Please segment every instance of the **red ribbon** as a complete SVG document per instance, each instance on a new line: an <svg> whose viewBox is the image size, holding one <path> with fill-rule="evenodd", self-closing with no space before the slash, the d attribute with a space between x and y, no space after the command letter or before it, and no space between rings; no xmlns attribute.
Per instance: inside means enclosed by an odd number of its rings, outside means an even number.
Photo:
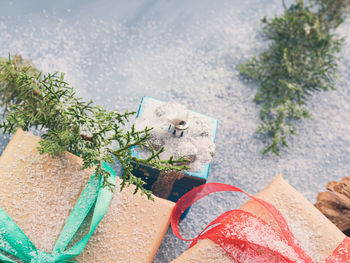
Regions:
<svg viewBox="0 0 350 263"><path fill-rule="evenodd" d="M223 249L237 262L301 262L312 263L312 260L300 246L297 242L286 221L279 211L272 205L263 200L249 194L234 186L218 183L208 183L194 189L183 196L176 204L172 212L171 219L171 224L174 234L181 239L187 241L192 241L191 247L195 245L200 239L209 239L213 241ZM185 239L181 237L178 226L181 215L193 204L200 199L212 193L222 191L231 191L244 193L264 207L269 213L278 226L277 231L262 219L248 212L241 210L231 210L221 215L213 221L194 239ZM344 240L326 261L326 263L350 262L350 238L345 238Z"/></svg>

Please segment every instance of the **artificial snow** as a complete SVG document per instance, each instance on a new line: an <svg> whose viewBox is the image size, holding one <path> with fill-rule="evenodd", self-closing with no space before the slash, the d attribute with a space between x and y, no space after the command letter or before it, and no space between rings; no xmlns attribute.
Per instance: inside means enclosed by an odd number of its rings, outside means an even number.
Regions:
<svg viewBox="0 0 350 263"><path fill-rule="evenodd" d="M180 157L183 157L193 161L189 164L190 168L189 172L195 172L201 169L202 165L209 163L212 161L215 150L215 145L212 140L213 136L210 132L210 128L205 120L205 116L188 111L184 106L178 103L170 102L165 103L160 101L152 100L144 106L142 115L135 120L135 129L138 131L142 131L147 127L151 127L149 143L151 145L157 150L164 146L164 151L160 155L160 159L167 160L172 156L176 159ZM188 126L181 137L175 136L171 127L174 127L174 123L184 121ZM146 159L152 152L145 150L143 158Z"/></svg>
<svg viewBox="0 0 350 263"><path fill-rule="evenodd" d="M279 173L283 173L285 179L314 204L318 192L324 190L328 181L340 179L350 173L350 93L348 88L350 84L350 40L346 39L340 56L339 71L341 78L336 86L338 90L314 95L307 104L314 119L297 122L298 136L291 139L289 149L283 150L281 159L271 155L262 156L264 145L262 138L254 133L259 123L259 106L252 101L258 86L241 78L236 70L236 66L262 51L268 44L263 41L260 20L263 16L271 17L283 12L282 0L266 0L234 1L230 0L162 1L133 0L129 1L77 1L69 5L64 1L42 1L35 3L23 1L0 1L0 56L19 53L33 61L39 68L48 72L60 71L66 73L67 81L76 87L78 95L111 109L136 111L143 96L151 96L166 101L176 101L190 109L218 118L219 124L216 140L216 151L209 175L209 181L228 183L240 187L254 195ZM204 226L218 215L230 209L239 207L245 199L236 194L220 193L205 198L193 207L181 225L181 231L185 237L195 237ZM169 228L154 263L167 263L187 249L188 243L177 239ZM337 31L343 37L350 36L350 25L348 20ZM9 137L1 135L0 146L4 148Z"/></svg>

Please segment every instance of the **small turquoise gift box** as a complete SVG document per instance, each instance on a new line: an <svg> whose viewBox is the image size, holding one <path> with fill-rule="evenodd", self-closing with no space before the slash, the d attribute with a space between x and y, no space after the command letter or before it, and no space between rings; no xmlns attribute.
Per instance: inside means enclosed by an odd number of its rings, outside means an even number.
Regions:
<svg viewBox="0 0 350 263"><path fill-rule="evenodd" d="M148 120L147 127L152 127L156 126L156 129L161 138L154 138L153 142L160 141L160 144L165 144L165 149L170 148L177 142L183 145L185 139L194 134L193 130L197 128L196 133L203 133L199 135L211 142L209 147L201 146L201 150L197 154L212 154L214 144L215 140L218 122L215 118L196 112L190 110L186 110L177 105L164 102L160 100L149 97L143 97L138 110L135 126L137 127L138 122L144 122ZM145 188L152 191L155 195L169 200L175 202L186 193L196 187L203 184L207 181L209 172L210 162L204 162L196 165L196 168L191 170L180 173L171 172L167 174L164 174L155 168L144 165L134 166L133 174L138 177L142 178L146 183ZM139 158L144 158L144 151L139 148L133 148L132 151L133 156ZM172 114L171 109L169 114L169 107L177 111ZM197 156L192 155L184 157L195 158L197 158ZM168 140L172 140L172 144L166 145ZM164 117L164 113L172 116ZM158 135L153 136L151 130L151 137L158 137ZM167 118L168 122L162 122ZM203 126L198 127L199 123ZM141 123L140 128L143 128ZM161 117L163 121L160 121Z"/></svg>

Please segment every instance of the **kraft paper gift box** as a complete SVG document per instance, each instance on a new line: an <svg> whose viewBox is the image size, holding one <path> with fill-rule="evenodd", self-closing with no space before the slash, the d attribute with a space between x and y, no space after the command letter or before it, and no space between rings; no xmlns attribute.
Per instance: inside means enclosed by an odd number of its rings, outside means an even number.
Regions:
<svg viewBox="0 0 350 263"><path fill-rule="evenodd" d="M255 196L275 206L281 213L286 220L297 241L305 252L311 257L314 262L325 262L326 258L332 254L332 253L344 239L345 235L308 201L279 175L267 186ZM197 262L206 263L227 263L234 262L232 258L218 245L209 239L204 239L186 251L171 263L193 263ZM261 218L271 225L275 224L264 208L251 199L240 208Z"/></svg>
<svg viewBox="0 0 350 263"><path fill-rule="evenodd" d="M86 183L92 175L92 169L82 170L82 160L78 157L66 152L62 156L53 158L47 154L40 155L37 149L40 138L19 129L14 135L0 158L0 205L30 239L37 248L50 253L69 215ZM139 194L133 195L133 189L127 188L120 193L117 185L107 212L92 236L85 249L75 260L80 262L152 262L155 255L169 224L170 216L174 203L154 196L155 201L148 200Z"/></svg>

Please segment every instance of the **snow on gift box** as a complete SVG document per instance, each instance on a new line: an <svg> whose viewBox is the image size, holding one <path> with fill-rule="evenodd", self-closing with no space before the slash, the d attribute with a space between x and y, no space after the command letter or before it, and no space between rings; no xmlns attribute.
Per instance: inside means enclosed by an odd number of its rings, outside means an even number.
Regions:
<svg viewBox="0 0 350 263"><path fill-rule="evenodd" d="M199 262L203 263L254 262L305 262L310 263L315 262L338 263L350 262L350 240L333 224L299 193L280 176L279 176L255 196L248 195L252 198L238 210L232 210L223 214L215 220L196 238L188 241L194 241L189 249L171 263L179 263L183 262L190 263ZM244 192L237 188L229 185L214 183L210 183L193 190L179 200L173 211L171 221L174 233L181 238L178 229L179 218L188 205L211 193L222 191L233 191Z"/></svg>
<svg viewBox="0 0 350 263"><path fill-rule="evenodd" d="M214 143L217 129L217 119L192 111L188 110L181 104L170 102L167 103L150 97L144 97L141 102L135 123L135 130L142 130L146 127L153 127L151 132L150 144L157 150L164 146L165 151L161 153L161 159L167 159L171 156L177 158L182 156L189 160L190 170L182 172L172 172L164 173L154 168L143 165L136 167L133 172L136 176L141 177L146 183L145 188L151 190L155 195L175 202L188 191L206 182L208 177L210 163L213 157L215 149ZM138 157L146 158L151 154L148 149L133 148L133 156Z"/></svg>
<svg viewBox="0 0 350 263"><path fill-rule="evenodd" d="M82 170L82 160L78 157L67 152L60 156L54 158L46 154L40 155L37 149L39 138L29 133L18 130L14 135L0 158L0 205L2 209L0 225L0 262L42 262L67 262L52 260L58 254L62 254L80 244L76 243L84 236L94 220L93 216L87 216L71 242L61 251L57 247L62 239L59 234L64 232L63 226L68 224L68 217L73 207L80 209L78 197L84 193L84 187L91 176L92 169ZM123 191L114 191L112 200L105 215L93 234L82 253L73 260L81 262L152 262L154 256L168 227L171 210L175 204L170 201L154 197L155 201L151 201L144 197L132 194L133 189L127 188ZM33 244L31 252L25 247L22 239L14 239L12 234L12 244L19 246L19 251L15 251L5 245L11 240L11 230L3 228L4 210L6 215L13 220ZM4 251L19 255L16 259ZM5 257L12 258L14 261L5 261ZM19 260L20 256L21 252L23 261ZM98 204L95 204L94 214ZM84 207L84 201L80 205ZM88 190L88 195L92 194ZM41 257L41 261L37 258Z"/></svg>

